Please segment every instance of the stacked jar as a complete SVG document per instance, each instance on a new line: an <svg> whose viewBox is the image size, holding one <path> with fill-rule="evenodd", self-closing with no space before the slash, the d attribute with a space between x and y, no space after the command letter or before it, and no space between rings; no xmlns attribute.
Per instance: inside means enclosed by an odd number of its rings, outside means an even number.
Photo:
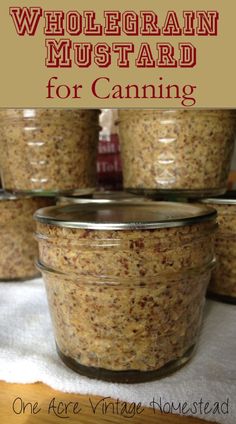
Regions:
<svg viewBox="0 0 236 424"><path fill-rule="evenodd" d="M35 266L35 264L38 254L37 244L34 239L35 225L33 219L33 215L37 209L55 204L52 198L36 198L24 196L16 196L1 190L0 193L0 275L0 281L8 281L25 280L35 278L40 275Z"/></svg>
<svg viewBox="0 0 236 424"><path fill-rule="evenodd" d="M94 110L28 109L8 109L0 112L1 138L1 156L2 180L4 189L16 193L25 193L35 195L53 195L57 193L75 190L79 190L83 193L91 192L94 188L96 183L96 148L98 141L98 111Z"/></svg>
<svg viewBox="0 0 236 424"><path fill-rule="evenodd" d="M0 270L0 279L5 281L32 278L39 275L35 263L38 253L37 243L34 238L35 226L33 215L37 209L55 204L55 196L59 193L78 191L85 194L89 194L94 190L96 183L96 149L99 129L98 120L99 112L95 110L57 109L0 109L0 135L1 155L0 160L2 185L4 190L0 196L0 212L1 230L0 247L1 251Z"/></svg>
<svg viewBox="0 0 236 424"><path fill-rule="evenodd" d="M208 204L216 209L218 214L218 221L219 227L217 232L215 245L216 247L217 265L212 275L211 281L208 290L209 296L217 300L221 300L229 303L236 304L236 192L227 192L226 194L215 198L204 199L204 203Z"/></svg>
<svg viewBox="0 0 236 424"><path fill-rule="evenodd" d="M236 228L234 221L234 201L227 196L223 198L216 197L222 195L226 190L234 144L235 130L235 112L230 110L119 110L119 119L124 185L128 191L145 194L155 199L162 197L166 199L191 201L200 199L217 208L219 229L216 238L216 248L217 264L209 288L209 293L222 300L234 301L236 289L236 268L234 268L234 240ZM209 196L214 197L207 200Z"/></svg>
<svg viewBox="0 0 236 424"><path fill-rule="evenodd" d="M156 195L156 194L177 195L187 198L197 198L221 194L226 191L227 181L234 144L235 124L235 117L234 112L225 110L119 110L119 121L123 170L124 186L128 190Z"/></svg>

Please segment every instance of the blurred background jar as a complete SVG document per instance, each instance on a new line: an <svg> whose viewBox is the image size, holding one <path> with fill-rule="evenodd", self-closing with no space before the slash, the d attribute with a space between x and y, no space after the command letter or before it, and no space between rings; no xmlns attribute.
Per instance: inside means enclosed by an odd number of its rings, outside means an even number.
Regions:
<svg viewBox="0 0 236 424"><path fill-rule="evenodd" d="M217 210L219 227L216 234L215 248L217 261L216 266L213 272L210 284L208 290L210 296L216 299L236 304L236 191L232 191L226 193L226 194L217 198L204 199L204 202L213 207Z"/></svg>
<svg viewBox="0 0 236 424"><path fill-rule="evenodd" d="M63 192L78 189L89 191L96 186L96 159L99 128L98 117L100 113L96 110L70 109L2 109L0 113L0 132L2 183L5 190L17 193L29 193L35 195L53 195L58 192Z"/></svg>
<svg viewBox="0 0 236 424"><path fill-rule="evenodd" d="M46 207L54 204L53 199L41 198L37 197L37 198L16 197L1 190L0 195L0 281L23 280L33 278L38 276L39 274L35 266L35 262L38 255L38 251L37 244L34 238L35 227L35 223L33 219L33 215L38 208Z"/></svg>
<svg viewBox="0 0 236 424"><path fill-rule="evenodd" d="M224 193L226 189L231 159L233 152L235 129L235 112L228 110L119 110L119 121L124 187L127 189L150 192L158 190L159 193L176 194L180 193L186 197L202 197L208 195L216 195Z"/></svg>
<svg viewBox="0 0 236 424"><path fill-rule="evenodd" d="M118 132L118 125L117 121L118 117L117 109L101 109L101 113L99 117L100 124L101 130L99 133L99 139L97 161L97 183L99 188L104 190L118 190L122 188L122 174L119 139Z"/></svg>

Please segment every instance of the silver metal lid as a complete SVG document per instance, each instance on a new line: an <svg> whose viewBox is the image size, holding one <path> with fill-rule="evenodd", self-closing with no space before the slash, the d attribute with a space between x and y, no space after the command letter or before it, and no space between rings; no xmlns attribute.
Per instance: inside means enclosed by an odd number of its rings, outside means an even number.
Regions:
<svg viewBox="0 0 236 424"><path fill-rule="evenodd" d="M214 219L216 216L216 211L212 208L199 204L195 204L164 202L139 202L141 203L103 204L94 204L61 206L44 208L37 211L34 216L37 221L55 226L82 229L105 230L153 229L184 226Z"/></svg>
<svg viewBox="0 0 236 424"><path fill-rule="evenodd" d="M58 205L66 203L71 204L87 204L91 203L102 204L121 202L119 203L126 202L142 202L147 200L144 197L123 191L97 191L85 197L79 193L77 195L75 191L72 195L59 196L57 199Z"/></svg>
<svg viewBox="0 0 236 424"><path fill-rule="evenodd" d="M217 204L232 205L236 205L236 191L229 191L224 194L215 198L211 198L201 199L201 203L212 204Z"/></svg>

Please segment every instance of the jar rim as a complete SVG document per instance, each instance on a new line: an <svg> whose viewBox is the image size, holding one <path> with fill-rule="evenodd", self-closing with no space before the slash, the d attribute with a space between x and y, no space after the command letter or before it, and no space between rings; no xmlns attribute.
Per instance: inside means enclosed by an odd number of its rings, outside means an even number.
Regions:
<svg viewBox="0 0 236 424"><path fill-rule="evenodd" d="M182 227L213 220L216 218L217 213L215 209L202 204L194 204L175 202L146 202L120 202L105 204L78 204L63 206L56 206L39 209L34 215L34 219L41 223L58 227L94 230L148 230L175 227Z"/></svg>
<svg viewBox="0 0 236 424"><path fill-rule="evenodd" d="M12 122L29 122L40 119L44 119L46 121L51 121L51 119L55 120L56 122L61 119L63 113L63 119L68 121L77 119L82 122L87 122L87 120L91 120L93 116L98 119L99 114L101 113L99 109L90 109L68 108L0 108L0 120L3 121L9 120ZM99 123L95 124L95 126L99 126Z"/></svg>
<svg viewBox="0 0 236 424"><path fill-rule="evenodd" d="M218 197L201 199L201 203L208 204L208 203L220 205L236 205L236 190L231 190L233 191L228 191L224 194L219 196Z"/></svg>
<svg viewBox="0 0 236 424"><path fill-rule="evenodd" d="M221 114L221 119L230 119L234 120L236 116L236 111L233 109L192 109L189 108L185 109L141 109L143 110L137 109L118 109L118 119L117 123L120 124L121 122L134 117L150 117L159 115L160 117L176 119L185 118L189 113L190 117L193 114L198 114L199 117L203 116L204 117L208 116L213 118L217 118Z"/></svg>

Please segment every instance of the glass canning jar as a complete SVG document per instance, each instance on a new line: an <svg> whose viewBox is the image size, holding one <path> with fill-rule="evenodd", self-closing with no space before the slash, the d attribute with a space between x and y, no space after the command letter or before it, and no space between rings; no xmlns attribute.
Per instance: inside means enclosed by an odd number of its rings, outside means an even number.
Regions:
<svg viewBox="0 0 236 424"><path fill-rule="evenodd" d="M16 197L1 191L0 195L0 281L23 280L37 277L39 273L35 266L35 262L38 255L38 246L34 239L35 223L33 219L33 215L39 207L40 208L45 207L53 204L52 199L40 198L32 198Z"/></svg>
<svg viewBox="0 0 236 424"><path fill-rule="evenodd" d="M96 184L96 153L99 131L98 118L99 112L95 110L67 109L1 109L0 114L0 134L1 154L0 161L1 165L3 186L6 190L18 193L22 192L37 195L53 195L58 192L62 192L81 189L83 193L92 191Z"/></svg>
<svg viewBox="0 0 236 424"><path fill-rule="evenodd" d="M43 209L36 212L37 228L36 236L39 243L39 259L38 266L44 277L58 352L64 362L70 367L81 374L110 381L131 383L155 379L177 369L189 360L196 344L201 324L205 294L214 262L214 250L215 210L207 207L177 203L157 202L143 203L73 205Z"/></svg>
<svg viewBox="0 0 236 424"><path fill-rule="evenodd" d="M224 195L217 198L204 199L204 203L208 204L216 209L218 214L217 220L219 225L216 235L215 245L216 259L216 266L213 272L208 291L210 297L230 303L236 304L236 191L228 192Z"/></svg>
<svg viewBox="0 0 236 424"><path fill-rule="evenodd" d="M125 188L139 193L144 191L150 194L155 194L156 189L161 194L180 194L185 197L201 197L221 194L225 192L232 153L234 144L235 124L235 112L228 110L119 110L119 126L124 183Z"/></svg>

